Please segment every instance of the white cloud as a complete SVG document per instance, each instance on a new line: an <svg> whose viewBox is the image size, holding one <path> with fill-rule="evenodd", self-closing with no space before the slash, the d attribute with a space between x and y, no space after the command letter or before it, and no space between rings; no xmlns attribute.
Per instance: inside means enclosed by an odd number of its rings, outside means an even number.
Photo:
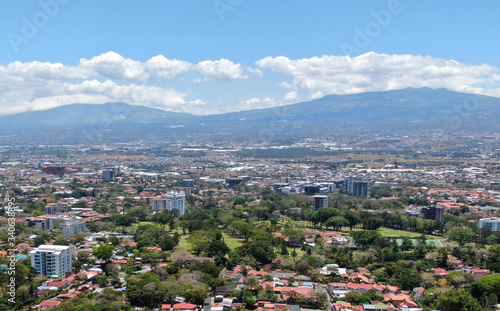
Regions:
<svg viewBox="0 0 500 311"><path fill-rule="evenodd" d="M146 62L146 67L152 71L156 73L161 77L165 79L170 79L175 77L175 76L185 72L189 70L192 65L190 62L173 59L171 60L162 55L157 56L153 57Z"/></svg>
<svg viewBox="0 0 500 311"><path fill-rule="evenodd" d="M275 84L278 86L280 86L284 88L292 88L292 85L289 83L285 81L283 81Z"/></svg>
<svg viewBox="0 0 500 311"><path fill-rule="evenodd" d="M111 79L130 81L138 81L146 80L149 76L145 69L145 65L138 61L126 58L114 52L107 52L88 60L84 58L80 59L79 68L83 70L87 70L90 74L102 76Z"/></svg>
<svg viewBox="0 0 500 311"><path fill-rule="evenodd" d="M390 55L371 52L355 57L325 55L321 57L316 57L293 60L283 56L275 57L267 57L257 61L257 65L262 68L269 68L273 70L293 77L293 88L300 95L305 94L312 98L316 98L329 94L349 94L373 91L382 91L412 87L446 88L452 90L462 90L468 86L483 83L496 75L498 68L487 65L471 65L429 56L409 55Z"/></svg>
<svg viewBox="0 0 500 311"><path fill-rule="evenodd" d="M236 64L229 60L223 58L219 60L215 61L208 60L204 61L198 63L196 67L206 78L220 80L229 80L244 79L248 77L247 75L243 75L243 70L241 64Z"/></svg>
<svg viewBox="0 0 500 311"><path fill-rule="evenodd" d="M292 91L292 92L287 93L284 98L285 101L290 102L295 101L298 97L298 95L296 91Z"/></svg>
<svg viewBox="0 0 500 311"><path fill-rule="evenodd" d="M500 97L500 69L485 64L474 65L429 56L409 55L388 55L371 52L356 57L327 55L301 59L290 59L284 56L263 58L255 63L257 67L235 63L227 59L201 61L197 64L175 59L169 59L162 55L155 56L144 62L126 58L114 52L108 52L89 59L82 59L74 67L60 63L38 62L14 62L0 67L0 114L45 109L73 103L100 103L121 101L131 104L195 114L211 114L279 106L310 98L318 98L328 94L348 94L371 91L381 91L411 87L445 88L456 91ZM213 92L228 93L227 81L244 80L253 94L247 99L239 99L240 94L234 94L233 100L229 99L225 102L207 102L197 94L198 87L190 88L197 83L213 80ZM169 79L168 83L175 81L176 87L185 88L181 91L168 87L158 79ZM184 75L189 72L198 72L202 75ZM269 69L281 74L269 74ZM270 87L261 88L263 82ZM253 83L262 77L259 83Z"/></svg>
<svg viewBox="0 0 500 311"><path fill-rule="evenodd" d="M263 73L262 70L258 69L259 68L254 68L250 66L245 66L245 70L249 72L253 73L259 76L259 77L263 77Z"/></svg>

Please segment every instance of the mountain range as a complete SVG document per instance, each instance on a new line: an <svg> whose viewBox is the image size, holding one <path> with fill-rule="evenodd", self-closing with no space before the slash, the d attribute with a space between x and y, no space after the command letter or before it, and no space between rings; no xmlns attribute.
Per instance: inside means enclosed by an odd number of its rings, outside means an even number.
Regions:
<svg viewBox="0 0 500 311"><path fill-rule="evenodd" d="M348 95L329 95L315 100L278 107L204 116L167 111L123 103L89 104L73 104L40 111L32 111L0 116L0 143L3 138L8 137L51 134L78 139L83 133L87 136L94 136L100 139L123 140L144 137L198 136L203 135L232 138L253 137L260 140L273 139L279 137L300 136L359 131L431 130L436 129L453 131L460 130L474 131L500 128L500 98L454 92L445 89L415 88L409 88L398 90L363 93Z"/></svg>

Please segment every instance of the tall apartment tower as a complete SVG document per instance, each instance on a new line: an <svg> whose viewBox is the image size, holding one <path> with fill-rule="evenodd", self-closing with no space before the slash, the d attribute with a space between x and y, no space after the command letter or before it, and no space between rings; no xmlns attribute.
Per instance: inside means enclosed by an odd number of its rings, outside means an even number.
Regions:
<svg viewBox="0 0 500 311"><path fill-rule="evenodd" d="M178 210L180 215L184 214L185 210L185 194L183 191L179 192L172 191L166 193L166 194L151 200L151 208L153 212L161 212L164 210Z"/></svg>
<svg viewBox="0 0 500 311"><path fill-rule="evenodd" d="M422 208L423 214L425 219L435 220L439 222L443 222L444 214L444 206L437 204L434 203L427 207Z"/></svg>
<svg viewBox="0 0 500 311"><path fill-rule="evenodd" d="M315 195L313 196L314 200L314 209L317 210L324 207L325 208L327 208L329 204L329 196L327 195Z"/></svg>
<svg viewBox="0 0 500 311"><path fill-rule="evenodd" d="M64 276L65 272L71 272L72 264L72 254L70 246L54 245L40 245L39 247L34 249L30 251L31 259L31 264L40 274L52 277L57 277Z"/></svg>

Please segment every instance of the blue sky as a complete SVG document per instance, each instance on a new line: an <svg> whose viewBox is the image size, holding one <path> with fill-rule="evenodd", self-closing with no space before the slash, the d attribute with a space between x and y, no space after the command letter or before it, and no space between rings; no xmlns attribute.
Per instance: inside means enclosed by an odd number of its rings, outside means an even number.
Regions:
<svg viewBox="0 0 500 311"><path fill-rule="evenodd" d="M460 2L395 0L377 1L288 0L268 1L260 0L110 1L42 0L38 1L4 1L0 3L1 26L0 55L0 107L4 113L42 109L75 102L101 103L107 101L121 101L169 110L205 114L282 105L332 94L341 94L425 86L499 96L500 38L498 34L500 5L499 1L464 1Z"/></svg>

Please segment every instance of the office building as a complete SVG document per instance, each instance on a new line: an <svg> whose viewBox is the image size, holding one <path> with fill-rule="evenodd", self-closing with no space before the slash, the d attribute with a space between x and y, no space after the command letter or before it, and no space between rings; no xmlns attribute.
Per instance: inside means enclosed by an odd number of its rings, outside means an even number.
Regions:
<svg viewBox="0 0 500 311"><path fill-rule="evenodd" d="M66 173L66 168L63 166L43 166L42 168L42 172L47 174L56 175L64 175L65 171Z"/></svg>
<svg viewBox="0 0 500 311"><path fill-rule="evenodd" d="M320 185L309 185L304 187L304 193L309 196L313 196L319 193L320 193Z"/></svg>
<svg viewBox="0 0 500 311"><path fill-rule="evenodd" d="M110 180L114 178L115 174L115 170L111 169L103 169L102 172L102 176L104 180Z"/></svg>
<svg viewBox="0 0 500 311"><path fill-rule="evenodd" d="M491 217L487 218L483 218L479 220L479 227L482 228L487 228L491 230L492 231L500 231L500 217Z"/></svg>
<svg viewBox="0 0 500 311"><path fill-rule="evenodd" d="M329 204L329 196L327 195L315 195L313 196L314 200L314 209L317 210L321 208L327 208Z"/></svg>
<svg viewBox="0 0 500 311"><path fill-rule="evenodd" d="M31 265L35 268L37 272L43 275L56 278L62 276L67 272L71 272L72 264L72 251L70 246L54 245L40 245L39 247L34 249L30 251L31 261Z"/></svg>
<svg viewBox="0 0 500 311"><path fill-rule="evenodd" d="M182 182L185 186L192 187L196 184L195 183L193 179L183 179Z"/></svg>
<svg viewBox="0 0 500 311"><path fill-rule="evenodd" d="M283 188L287 187L288 186L290 185L287 183L276 183L272 185L274 191L277 192L283 192Z"/></svg>
<svg viewBox="0 0 500 311"><path fill-rule="evenodd" d="M365 181L358 177L349 177L351 178L346 178L344 181L344 186L347 191L355 196L364 196L368 198L371 196L371 182L369 181Z"/></svg>
<svg viewBox="0 0 500 311"><path fill-rule="evenodd" d="M243 179L239 178L226 178L225 181L227 187L230 188L236 187L238 185L243 182Z"/></svg>

